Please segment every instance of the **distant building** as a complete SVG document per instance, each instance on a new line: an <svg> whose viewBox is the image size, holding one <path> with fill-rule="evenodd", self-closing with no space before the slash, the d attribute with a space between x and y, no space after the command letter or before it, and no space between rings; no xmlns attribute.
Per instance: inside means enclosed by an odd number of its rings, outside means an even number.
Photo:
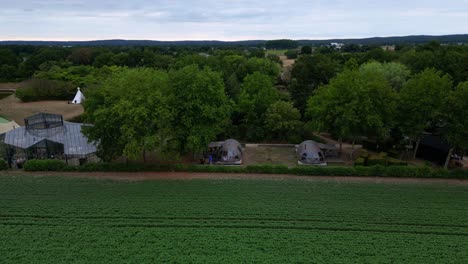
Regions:
<svg viewBox="0 0 468 264"><path fill-rule="evenodd" d="M385 45L380 47L385 51L392 51L392 52L396 50L396 46L394 45Z"/></svg>
<svg viewBox="0 0 468 264"><path fill-rule="evenodd" d="M338 43L335 42L331 43L330 42L330 47L335 48L333 49L341 50L344 46L346 44L342 43Z"/></svg>

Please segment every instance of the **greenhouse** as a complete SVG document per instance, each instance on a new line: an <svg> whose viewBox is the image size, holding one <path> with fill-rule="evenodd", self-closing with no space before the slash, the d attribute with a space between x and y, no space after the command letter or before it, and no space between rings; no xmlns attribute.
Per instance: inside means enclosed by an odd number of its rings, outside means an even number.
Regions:
<svg viewBox="0 0 468 264"><path fill-rule="evenodd" d="M3 155L7 160L10 166L16 166L20 167L24 161L31 159L59 159L71 165L78 165L93 161L97 161L95 144L89 142L82 132L82 128L88 125L64 121L62 115L41 113L32 116L25 119L25 126L10 131L0 135L0 145L3 149Z"/></svg>

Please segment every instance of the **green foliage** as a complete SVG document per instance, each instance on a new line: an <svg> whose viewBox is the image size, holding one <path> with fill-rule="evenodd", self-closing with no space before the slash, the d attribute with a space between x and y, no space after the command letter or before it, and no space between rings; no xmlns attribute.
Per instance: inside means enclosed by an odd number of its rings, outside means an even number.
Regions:
<svg viewBox="0 0 468 264"><path fill-rule="evenodd" d="M66 170L67 166L63 161L59 160L29 160L25 162L24 166L24 170L27 171L61 171Z"/></svg>
<svg viewBox="0 0 468 264"><path fill-rule="evenodd" d="M281 39L277 40L271 40L266 42L265 45L266 49L293 49L298 47L298 43L296 41L288 39Z"/></svg>
<svg viewBox="0 0 468 264"><path fill-rule="evenodd" d="M172 112L173 119L170 124L171 135L174 143L178 145L180 151L185 152L190 151L197 153L205 149L208 143L212 141L227 127L232 109L231 102L226 95L223 81L220 75L208 68L201 69L193 65L169 73L170 88L168 92L168 104Z"/></svg>
<svg viewBox="0 0 468 264"><path fill-rule="evenodd" d="M458 85L454 91L450 91L442 105L441 115L443 120L442 136L448 141L451 146L460 148L463 150L468 150L468 81Z"/></svg>
<svg viewBox="0 0 468 264"><path fill-rule="evenodd" d="M288 50L285 52L285 56L289 59L296 59L298 56L298 51L296 50Z"/></svg>
<svg viewBox="0 0 468 264"><path fill-rule="evenodd" d="M455 170L433 169L426 166L422 167L410 166L403 162L392 159L378 159L383 161L380 163L374 162L373 166L363 166L361 157L356 162L354 167L340 166L301 166L289 167L282 165L260 165L238 166L200 165L168 164L147 164L125 163L90 163L80 166L67 166L64 162L57 160L30 160L25 163L24 169L27 171L64 171L87 172L183 172L218 173L285 174L303 176L358 176L381 177L433 178L447 178L468 179L468 171L464 170Z"/></svg>
<svg viewBox="0 0 468 264"><path fill-rule="evenodd" d="M355 138L358 136L363 136L383 138L388 136L394 122L396 103L396 94L382 74L367 74L358 70L351 70L347 69L331 81L329 85L323 86L309 99L306 114L307 118L319 128L330 132L341 138Z"/></svg>
<svg viewBox="0 0 468 264"><path fill-rule="evenodd" d="M309 46L303 46L301 49L301 54L310 54L308 55L312 54L312 48Z"/></svg>
<svg viewBox="0 0 468 264"><path fill-rule="evenodd" d="M403 133L413 139L417 139L427 129L430 124L435 122L440 116L441 112L441 108L444 102L444 98L448 95L452 88L452 83L448 75L444 75L440 72L433 69L428 69L416 75L405 84L401 90L399 96L399 109L398 117L399 125Z"/></svg>
<svg viewBox="0 0 468 264"><path fill-rule="evenodd" d="M172 114L168 107L167 98L163 96L163 91L168 90L168 73L150 69L122 69L118 74L114 74L112 78L107 79L99 89L89 90L85 104L84 120L95 125L85 128L84 132L91 141L98 142L98 155L105 160L109 161L122 155L132 158L136 158L146 150L155 150L162 151L169 132L168 122L172 119Z"/></svg>
<svg viewBox="0 0 468 264"><path fill-rule="evenodd" d="M294 104L299 110L304 111L306 107L307 100L320 85L328 84L330 80L338 71L338 62L330 57L321 54L317 54L312 56L302 56L296 60L291 73L292 83L288 88Z"/></svg>
<svg viewBox="0 0 468 264"><path fill-rule="evenodd" d="M247 131L246 138L253 140L264 138L264 127L267 109L278 100L279 96L278 91L274 88L271 80L268 76L258 72L252 74L247 76L244 80L238 103L238 112L243 115L242 125L244 125Z"/></svg>
<svg viewBox="0 0 468 264"><path fill-rule="evenodd" d="M270 105L265 114L265 127L271 134L274 138L282 140L287 138L289 136L296 134L298 134L300 126L302 125L300 112L295 108L291 102L278 101Z"/></svg>
<svg viewBox="0 0 468 264"><path fill-rule="evenodd" d="M63 67L55 65L35 73L35 78L47 80L52 80L63 81L71 83L76 86L84 87L88 87L98 85L113 75L123 70L124 69L116 66L96 68L89 66L79 66Z"/></svg>
<svg viewBox="0 0 468 264"><path fill-rule="evenodd" d="M9 166L8 168L8 164L4 159L0 159L0 171L4 170L8 170Z"/></svg>
<svg viewBox="0 0 468 264"><path fill-rule="evenodd" d="M24 86L16 91L16 97L17 97L24 102L36 101L47 100L68 100L72 99L75 94L76 90L75 86L68 82L37 79L33 79L24 84Z"/></svg>
<svg viewBox="0 0 468 264"><path fill-rule="evenodd" d="M396 62L384 63L374 62L370 62L365 64L361 65L360 70L362 74L368 75L372 75L376 74L383 75L392 87L394 90L399 91L403 87L410 75L410 71L407 67L402 64Z"/></svg>
<svg viewBox="0 0 468 264"><path fill-rule="evenodd" d="M236 73L239 79L239 80L243 80L249 75L256 73L257 72L268 76L274 84L278 78L280 73L280 65L277 63L265 58L250 58L244 63L239 65Z"/></svg>

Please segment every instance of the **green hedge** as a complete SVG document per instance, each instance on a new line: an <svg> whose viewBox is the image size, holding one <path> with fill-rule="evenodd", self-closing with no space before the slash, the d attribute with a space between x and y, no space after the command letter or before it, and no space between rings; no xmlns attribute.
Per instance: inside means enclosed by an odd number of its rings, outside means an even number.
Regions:
<svg viewBox="0 0 468 264"><path fill-rule="evenodd" d="M9 168L7 162L5 160L1 159L0 160L0 171L5 170L7 170Z"/></svg>
<svg viewBox="0 0 468 264"><path fill-rule="evenodd" d="M68 167L63 161L57 160L29 160L25 162L24 166L24 170L27 171L64 171Z"/></svg>
<svg viewBox="0 0 468 264"><path fill-rule="evenodd" d="M193 172L216 173L246 173L281 174L288 174L304 176L360 176L383 177L399 177L422 178L449 178L468 179L468 170L455 170L433 169L427 167L405 166L385 166L381 165L371 166L356 166L352 167L336 166L298 166L289 168L282 165L260 165L238 166L197 165L184 165L180 164L176 165L138 164L112 163L98 163L86 164L82 166L67 166L62 161L56 160L30 160L25 163L24 168L27 171L65 171L88 172L141 172L145 171L160 172Z"/></svg>

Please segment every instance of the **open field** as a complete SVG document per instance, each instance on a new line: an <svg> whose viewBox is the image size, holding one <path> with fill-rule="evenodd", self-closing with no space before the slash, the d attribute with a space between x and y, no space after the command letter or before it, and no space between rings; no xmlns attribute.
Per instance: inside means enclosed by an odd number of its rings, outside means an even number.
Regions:
<svg viewBox="0 0 468 264"><path fill-rule="evenodd" d="M10 120L14 120L20 125L24 125L24 118L37 113L42 112L52 113L59 114L63 115L64 119L67 120L80 115L84 112L82 105L68 104L67 101L44 101L30 102L24 103L20 100L13 94L1 99L0 97L0 112L2 116Z"/></svg>
<svg viewBox="0 0 468 264"><path fill-rule="evenodd" d="M271 55L276 55L280 56L284 55L287 50L286 49L280 50L282 49L270 49L266 51L267 56L268 55L273 54Z"/></svg>
<svg viewBox="0 0 468 264"><path fill-rule="evenodd" d="M55 263L59 262L106 263L188 262L197 263L253 263L257 262L284 263L289 262L316 263L468 263L468 187L442 184L394 184L321 181L248 179L238 180L162 180L133 182L83 179L79 178L15 176L0 176L0 263Z"/></svg>

